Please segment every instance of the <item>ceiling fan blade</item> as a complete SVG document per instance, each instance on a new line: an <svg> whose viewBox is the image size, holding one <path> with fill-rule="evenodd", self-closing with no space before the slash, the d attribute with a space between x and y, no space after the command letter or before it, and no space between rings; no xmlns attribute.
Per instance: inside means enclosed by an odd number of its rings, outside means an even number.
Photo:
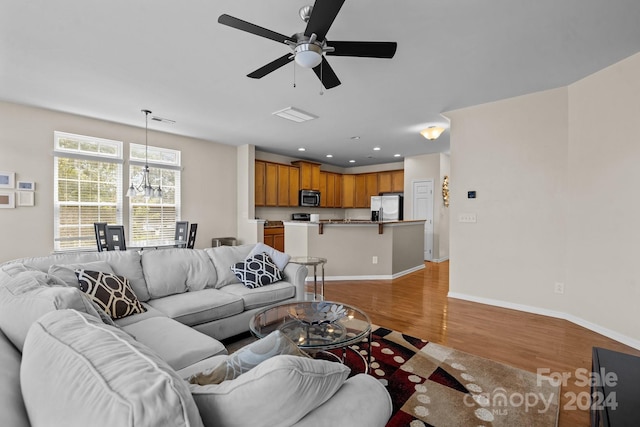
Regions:
<svg viewBox="0 0 640 427"><path fill-rule="evenodd" d="M364 57L381 58L392 58L396 52L397 46L397 42L374 42L352 41L331 41L326 44L331 47L334 47L335 51L326 53L327 55L340 56Z"/></svg>
<svg viewBox="0 0 640 427"><path fill-rule="evenodd" d="M313 70L318 77L322 82L326 89L330 89L337 86L341 84L341 83L337 76L332 68L323 56L321 65L316 66Z"/></svg>
<svg viewBox="0 0 640 427"><path fill-rule="evenodd" d="M315 33L320 41L324 40L328 31L331 26L344 2L344 0L316 0L312 10L311 16L307 24L304 34L308 37Z"/></svg>
<svg viewBox="0 0 640 427"><path fill-rule="evenodd" d="M269 63L247 75L249 78L259 79L287 64L293 60L291 53L287 53L281 57Z"/></svg>
<svg viewBox="0 0 640 427"><path fill-rule="evenodd" d="M218 23L247 32L279 42L284 43L286 39L295 42L296 40L292 38L245 21L223 13L218 19Z"/></svg>

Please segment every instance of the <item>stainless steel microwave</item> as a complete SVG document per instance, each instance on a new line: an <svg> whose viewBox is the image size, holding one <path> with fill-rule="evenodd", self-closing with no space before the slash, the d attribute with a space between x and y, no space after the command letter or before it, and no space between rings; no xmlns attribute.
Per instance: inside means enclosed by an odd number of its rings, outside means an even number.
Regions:
<svg viewBox="0 0 640 427"><path fill-rule="evenodd" d="M316 207L320 206L320 192L315 190L300 190L299 195L299 206L310 207Z"/></svg>

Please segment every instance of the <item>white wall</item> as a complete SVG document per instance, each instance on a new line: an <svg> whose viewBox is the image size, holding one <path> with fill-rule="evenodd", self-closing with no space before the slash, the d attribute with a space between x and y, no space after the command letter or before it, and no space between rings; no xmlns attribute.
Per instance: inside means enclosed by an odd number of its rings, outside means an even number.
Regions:
<svg viewBox="0 0 640 427"><path fill-rule="evenodd" d="M445 175L450 175L450 158L448 154L429 154L425 155L415 156L405 158L404 165L404 219L413 219L413 182L420 180L433 180L434 185L433 204L433 260L446 260L449 256L449 208L445 207L442 198L442 183Z"/></svg>
<svg viewBox="0 0 640 427"><path fill-rule="evenodd" d="M128 143L144 143L144 129L63 113L4 102L0 102L0 170L16 172L16 179L36 181L36 205L32 207L17 207L13 209L0 209L0 262L25 256L45 255L53 251L53 135L55 130L71 133L124 141L125 161L128 157ZM210 247L212 237L235 235L237 218L236 187L236 147L149 130L149 145L182 150L182 219L199 223L196 247ZM125 162L124 173L126 186L128 186L128 162ZM125 197L124 214L126 220L128 216L128 205Z"/></svg>
<svg viewBox="0 0 640 427"><path fill-rule="evenodd" d="M563 317L640 349L639 277L637 273L640 233L636 220L640 215L640 204L635 196L640 178L640 100L640 53L567 87L454 111L447 114L451 121L451 176L450 295L458 297ZM478 223L460 223L457 216L463 213L476 213ZM554 293L555 282L565 283L565 294ZM467 199L467 190L477 190L477 199Z"/></svg>

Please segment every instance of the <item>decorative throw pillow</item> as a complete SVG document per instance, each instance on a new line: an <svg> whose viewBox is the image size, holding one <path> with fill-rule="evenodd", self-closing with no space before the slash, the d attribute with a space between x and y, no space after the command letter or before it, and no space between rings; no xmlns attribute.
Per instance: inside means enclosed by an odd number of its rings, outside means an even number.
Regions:
<svg viewBox="0 0 640 427"><path fill-rule="evenodd" d="M252 257L257 254L263 253L267 253L273 261L281 271L285 268L289 261L291 256L283 252L276 250L276 249L259 241L249 254L248 257Z"/></svg>
<svg viewBox="0 0 640 427"><path fill-rule="evenodd" d="M337 362L287 355L277 355L265 361L236 379L213 385L204 385L188 384L205 426L290 426L295 424L311 411L322 405L343 385L350 372L349 367Z"/></svg>
<svg viewBox="0 0 640 427"><path fill-rule="evenodd" d="M237 263L230 268L242 283L249 288L255 288L270 284L281 280L282 276L281 272L266 253L261 253L249 258L242 262Z"/></svg>
<svg viewBox="0 0 640 427"><path fill-rule="evenodd" d="M144 313L146 310L139 301L131 288L128 279L124 277L112 274L88 270L77 269L75 272L78 278L80 286L80 290L86 293L113 319L119 319L134 314Z"/></svg>
<svg viewBox="0 0 640 427"><path fill-rule="evenodd" d="M289 355L305 357L309 357L304 351L300 350L294 342L280 331L276 330L265 337L243 347L234 353L228 356L224 362L214 368L192 376L189 379L189 383L203 385L210 384L218 384L224 381L234 379L255 367L262 362L276 355Z"/></svg>

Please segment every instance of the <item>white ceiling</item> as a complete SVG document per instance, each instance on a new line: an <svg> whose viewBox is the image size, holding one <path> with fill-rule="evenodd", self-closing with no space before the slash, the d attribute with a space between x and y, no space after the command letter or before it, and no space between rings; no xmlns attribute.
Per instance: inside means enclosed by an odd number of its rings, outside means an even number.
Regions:
<svg viewBox="0 0 640 427"><path fill-rule="evenodd" d="M219 15L225 13L288 36L304 30L305 24L298 16L298 9L313 0L190 0L181 2L166 0L0 0L0 99L144 127L143 107L177 122L173 125L150 121L152 129L234 145L253 144L260 150L347 167L399 161L392 154L405 156L448 151L449 131L434 143L421 138L418 131L432 124L446 124L441 112L566 85L640 51L640 0L347 0L328 33L328 40L397 41L398 49L394 59L327 57L343 84L320 95L321 86L313 71L296 67L296 87L293 87L294 64L284 67L257 81L245 75L288 52L288 46L216 23ZM275 117L271 113L291 105L319 116L317 120L299 124ZM301 146L308 150L302 154L296 150ZM331 152L333 159L323 157Z"/></svg>

